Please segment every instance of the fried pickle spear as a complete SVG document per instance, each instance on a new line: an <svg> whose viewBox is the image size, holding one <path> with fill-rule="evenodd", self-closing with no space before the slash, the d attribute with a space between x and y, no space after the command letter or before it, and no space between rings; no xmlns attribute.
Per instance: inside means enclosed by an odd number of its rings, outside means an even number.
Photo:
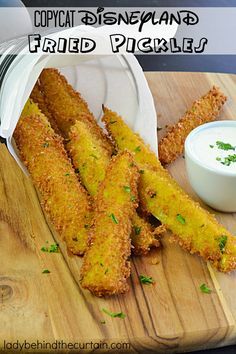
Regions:
<svg viewBox="0 0 236 354"><path fill-rule="evenodd" d="M96 195L99 185L103 180L112 155L114 151L114 147L111 142L97 123L95 119L89 110L87 104L81 97L67 82L65 78L55 69L45 69L40 76L40 89L44 94L49 108L59 127L64 133L69 141L66 147L72 159L75 168L79 171L82 182L88 191L92 196ZM153 229L146 220L135 214L133 225L132 239L133 253L137 255L142 255L147 254L151 247L158 247L159 243L158 239L164 230L163 226Z"/></svg>
<svg viewBox="0 0 236 354"><path fill-rule="evenodd" d="M24 163L27 167L34 183L40 193L42 200L42 204L45 210L59 234L65 241L69 250L74 254L81 255L85 252L88 236L88 227L91 222L91 215L89 197L87 193L80 183L66 154L61 138L54 132L46 118L32 101L28 101L23 111L14 133L14 138L22 159Z"/></svg>
<svg viewBox="0 0 236 354"><path fill-rule="evenodd" d="M99 186L104 179L111 157L111 150L107 150L107 142L91 128L90 130L90 122L86 121L77 121L71 129L69 133L69 143L67 144L67 148L74 164L75 168L79 170L82 182L92 196L97 194ZM132 253L136 255L143 255L147 254L151 247L157 247L161 244L159 242L160 234L165 230L163 226L154 229L146 220L142 218L135 212L132 221L133 224L131 237L132 239Z"/></svg>
<svg viewBox="0 0 236 354"><path fill-rule="evenodd" d="M83 99L80 94L73 89L71 85L69 85L65 78L60 74L58 70L49 68L51 69L44 69L41 74L39 78L41 90L42 90L45 96L47 105L55 120L62 133L66 136L71 126L78 120L81 113L85 113L91 116L87 103Z"/></svg>
<svg viewBox="0 0 236 354"><path fill-rule="evenodd" d="M159 143L158 149L159 151L159 158L162 164L168 164L174 161L177 157L183 153L184 147L184 143L187 136L192 130L202 124L215 120L219 114L221 109L227 98L218 88L213 86L213 87L207 94L203 96L198 100L194 102L191 109L187 111L181 119L174 125L170 127L165 137L163 137Z"/></svg>
<svg viewBox="0 0 236 354"><path fill-rule="evenodd" d="M45 98L40 88L39 82L37 81L31 93L30 97L33 102L37 104L40 110L47 118L51 126L56 133L60 134L59 128L58 127L51 113L48 109L45 99Z"/></svg>
<svg viewBox="0 0 236 354"><path fill-rule="evenodd" d="M214 216L202 208L188 196L186 194L162 166L155 155L143 141L140 136L134 133L117 114L106 108L105 107L103 120L108 131L116 143L120 151L127 150L135 153L134 159L142 173L141 174L139 189L141 205L170 229L173 233L174 237L181 247L187 250L191 253L197 253L205 259L211 261L214 266L219 270L223 272L228 272L236 269L236 238L219 223Z"/></svg>
<svg viewBox="0 0 236 354"><path fill-rule="evenodd" d="M80 94L74 90L72 86L67 82L64 76L60 74L58 70L54 69L44 69L41 74L39 79L40 81L40 87L45 97L46 103L48 108L55 120L63 136L67 139L70 128L79 120L82 121L87 121L91 130L104 141L103 144L106 145L106 149L112 152L113 147L107 136L103 132L102 128L98 126L94 117L90 111L87 104Z"/></svg>
<svg viewBox="0 0 236 354"><path fill-rule="evenodd" d="M129 288L127 283L127 279L130 274L130 263L128 259L130 255L131 249L130 235L132 227L131 219L138 204L137 193L137 184L139 176L137 168L133 163L133 157L129 152L125 151L112 158L103 181L96 197L94 216L94 224L91 229L91 235L90 244L83 260L83 264L81 270L81 283L82 287L87 289L97 296L102 296L118 294L126 292ZM130 190L130 193L126 190L127 186Z"/></svg>
<svg viewBox="0 0 236 354"><path fill-rule="evenodd" d="M79 171L82 182L90 194L90 195L95 196L98 190L100 183L104 180L107 167L108 167L111 157L111 149L107 149L107 145L103 138L102 140L98 133L92 129L94 125L89 121L87 121L85 116L85 121L77 121L71 129L68 136L70 140L66 146L72 159L73 163L75 167Z"/></svg>

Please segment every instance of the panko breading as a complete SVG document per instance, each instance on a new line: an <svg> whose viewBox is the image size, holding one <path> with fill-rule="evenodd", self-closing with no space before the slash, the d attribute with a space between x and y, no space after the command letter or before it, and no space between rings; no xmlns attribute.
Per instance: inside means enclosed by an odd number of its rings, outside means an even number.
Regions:
<svg viewBox="0 0 236 354"><path fill-rule="evenodd" d="M227 272L236 268L236 238L219 223L214 216L202 208L188 196L186 194L161 165L155 155L142 140L141 137L134 133L117 114L105 108L103 120L108 131L116 143L118 148L122 151L126 149L135 153L134 159L142 173L141 174L139 189L141 203L144 207L172 231L175 236L174 237L180 245L191 253L197 253L205 259L211 261L216 268L223 272Z"/></svg>
<svg viewBox="0 0 236 354"><path fill-rule="evenodd" d="M74 90L72 86L67 82L64 76L60 74L58 70L54 69L44 69L40 76L40 87L45 97L47 106L56 122L64 137L67 138L70 128L79 120L88 122L89 126L97 136L104 140L104 145L106 144L106 149L112 151L113 147L107 136L103 132L102 128L98 126L94 117L90 111L87 104L80 94Z"/></svg>
<svg viewBox="0 0 236 354"><path fill-rule="evenodd" d="M41 90L42 90L45 96L47 105L58 125L63 134L67 135L68 132L71 126L78 120L81 113L85 113L91 116L87 103L83 99L80 94L73 89L71 85L69 85L64 76L60 74L58 70L49 68L51 69L44 69L41 74L39 78Z"/></svg>
<svg viewBox="0 0 236 354"><path fill-rule="evenodd" d="M150 224L143 218L139 216L136 211L133 216L132 219L132 228L131 239L133 248L132 249L132 253L135 255L145 255L149 252L151 248L156 247L156 248L160 247L160 237L166 230L165 226L161 225L155 228Z"/></svg>
<svg viewBox="0 0 236 354"><path fill-rule="evenodd" d="M106 176L101 185L95 200L94 223L91 229L91 235L90 244L83 260L83 264L81 270L81 281L82 287L88 289L97 296L102 296L118 294L126 292L129 288L127 283L127 279L130 274L130 263L128 259L130 255L131 249L130 235L132 227L131 219L138 204L137 191L137 185L139 174L136 167L133 163L133 157L129 152L125 151L112 158L106 173ZM131 192L126 192L128 187Z"/></svg>
<svg viewBox="0 0 236 354"><path fill-rule="evenodd" d="M162 164L168 164L174 161L177 157L183 153L184 147L184 143L187 136L193 129L205 123L210 122L216 119L220 112L227 98L218 88L213 86L213 88L205 95L198 100L194 102L191 109L187 111L181 119L174 125L169 128L167 133L165 137L163 137L159 143L158 149L159 151L159 158Z"/></svg>
<svg viewBox="0 0 236 354"><path fill-rule="evenodd" d="M72 159L74 166L79 171L82 182L92 196L96 196L100 184L104 179L111 157L111 152L107 148L107 143L91 129L89 122L85 120L86 121L77 121L71 129L69 133L69 143L67 144L67 148ZM135 212L132 221L133 225L131 237L133 246L132 251L134 255L144 255L149 251L151 247L158 247L160 244L158 240L160 237L161 231L164 232L164 227L159 227L155 229L144 219Z"/></svg>
<svg viewBox="0 0 236 354"><path fill-rule="evenodd" d="M114 147L111 141L103 131L89 110L87 104L81 97L67 82L65 78L55 69L46 69L41 73L40 80L40 87L44 94L47 104L60 129L64 134L69 142L66 146L72 159L73 165L79 172L82 182L90 194L94 197L101 182L104 178L107 166L114 151ZM148 223L148 222L135 214L135 219L134 226L139 224L140 231L139 238L132 233L133 243L134 248L133 253L139 255L147 253L151 248L159 245L158 239L163 228L158 228L154 230Z"/></svg>
<svg viewBox="0 0 236 354"><path fill-rule="evenodd" d="M75 168L79 170L81 180L84 185L88 191L92 196L96 195L100 183L104 180L107 167L108 167L111 157L111 150L107 150L107 144L90 128L92 124L86 120L84 121L77 121L70 131L68 136L69 138L69 142L66 146L72 159Z"/></svg>
<svg viewBox="0 0 236 354"><path fill-rule="evenodd" d="M66 242L68 248L73 254L81 255L85 252L87 245L88 233L88 229L91 223L91 216L89 196L78 180L70 161L67 156L61 138L54 132L46 118L32 101L28 101L23 111L14 133L14 138L22 159L29 171L33 181L40 193L43 206L59 234Z"/></svg>
<svg viewBox="0 0 236 354"><path fill-rule="evenodd" d="M56 133L60 134L59 128L58 127L51 113L48 109L45 99L45 98L40 88L39 82L37 81L31 93L30 97L35 104L36 102L40 110L47 118L51 126Z"/></svg>

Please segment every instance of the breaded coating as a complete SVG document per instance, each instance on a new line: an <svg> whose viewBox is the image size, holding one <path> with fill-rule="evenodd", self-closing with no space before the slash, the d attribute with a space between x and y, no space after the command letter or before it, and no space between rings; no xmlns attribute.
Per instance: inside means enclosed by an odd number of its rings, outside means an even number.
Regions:
<svg viewBox="0 0 236 354"><path fill-rule="evenodd" d="M71 85L69 85L64 76L60 74L58 70L49 68L51 69L44 69L41 74L39 78L41 88L46 98L46 102L51 113L56 121L58 126L63 134L67 134L71 126L74 125L75 121L78 120L81 113L85 113L91 116L87 103L83 99L80 94L73 89Z"/></svg>
<svg viewBox="0 0 236 354"><path fill-rule="evenodd" d="M70 129L78 120L83 121L87 121L90 129L98 136L103 139L107 149L108 150L112 151L113 147L107 136L103 132L102 128L98 126L94 117L90 111L87 104L80 94L74 90L72 86L67 82L64 76L60 74L58 70L54 69L44 69L40 76L40 86L45 97L47 106L55 120L64 137L67 138Z"/></svg>
<svg viewBox="0 0 236 354"><path fill-rule="evenodd" d="M111 157L111 149L107 150L107 142L91 128L89 122L85 120L86 121L77 121L71 129L69 133L69 143L67 144L67 148L72 159L74 165L80 174L81 180L84 185L92 196L96 196L100 184L104 179ZM143 255L147 254L151 247L158 247L160 244L158 240L160 238L161 230L164 232L164 228L158 228L159 232L150 225L146 220L142 218L135 212L132 221L133 225L131 237L133 246L132 253L136 255Z"/></svg>
<svg viewBox="0 0 236 354"><path fill-rule="evenodd" d="M39 95L33 95L42 106L50 107L50 113L55 119L58 125L66 138L69 142L66 146L72 160L74 166L79 173L82 182L92 197L95 196L100 184L103 180L112 155L114 152L114 147L111 141L99 126L88 108L87 104L81 97L67 82L65 78L55 69L45 69L40 76L40 90L44 92L44 97L40 96L40 100L38 99ZM159 242L160 234L149 225L147 221L143 219L136 214L134 224L140 228L139 235L135 235L132 231L133 247L133 253L137 255L145 254L153 247L159 246ZM47 100L43 105L42 98Z"/></svg>
<svg viewBox="0 0 236 354"><path fill-rule="evenodd" d="M91 216L89 196L78 180L77 176L68 158L61 139L52 129L47 119L32 101L28 101L23 111L14 133L14 138L22 160L28 169L34 183L40 193L42 204L45 210L59 234L65 241L69 250L74 254L81 255L85 252L87 245L88 233L88 229L91 223Z"/></svg>
<svg viewBox="0 0 236 354"><path fill-rule="evenodd" d="M225 95L221 92L219 88L214 86L209 92L193 103L191 109L187 111L181 119L174 125L169 128L165 137L163 137L159 143L158 147L159 153L159 158L162 164L168 164L174 161L177 157L183 153L185 140L189 133L195 128L205 123L210 122L216 119L220 112L223 106L227 99Z"/></svg>
<svg viewBox="0 0 236 354"><path fill-rule="evenodd" d="M219 270L223 272L228 272L236 268L236 238L217 221L214 216L202 208L187 195L161 165L155 155L142 140L141 137L134 133L117 114L105 108L103 120L109 132L121 151L126 149L135 153L134 158L141 172L140 185L139 184L140 201L144 208L150 212L173 232L175 238L182 247L192 253L197 253L205 259L211 261L214 266Z"/></svg>
<svg viewBox="0 0 236 354"><path fill-rule="evenodd" d="M138 215L136 211L132 218L132 227L131 240L133 248L132 249L132 253L137 256L141 255L145 255L149 252L151 248L156 247L160 247L160 240L159 242L160 237L166 230L165 226L161 225L155 228L150 224L143 218Z"/></svg>
<svg viewBox="0 0 236 354"><path fill-rule="evenodd" d="M40 110L47 118L51 126L56 133L60 134L60 131L51 113L48 109L45 99L45 98L41 90L39 82L37 81L31 93L30 97L33 102L37 104Z"/></svg>
<svg viewBox="0 0 236 354"><path fill-rule="evenodd" d="M139 174L136 167L133 163L133 157L129 152L125 151L112 158L103 181L96 197L94 216L94 224L91 230L91 237L89 247L84 257L81 272L81 281L82 287L88 289L97 296L102 296L118 294L126 292L129 288L127 283L127 279L130 275L130 263L128 259L131 251L131 246L130 237L132 226L131 219L138 204L137 189L137 185ZM126 191L129 187L130 192Z"/></svg>
<svg viewBox="0 0 236 354"><path fill-rule="evenodd" d="M67 144L67 148L72 159L74 165L80 174L81 180L84 185L90 194L90 195L95 196L98 190L100 183L104 180L107 167L108 167L111 157L111 151L107 149L106 141L104 144L104 139L100 139L99 135L94 132L91 126L93 126L90 122L85 120L86 121L77 121L71 129L69 133L69 143Z"/></svg>

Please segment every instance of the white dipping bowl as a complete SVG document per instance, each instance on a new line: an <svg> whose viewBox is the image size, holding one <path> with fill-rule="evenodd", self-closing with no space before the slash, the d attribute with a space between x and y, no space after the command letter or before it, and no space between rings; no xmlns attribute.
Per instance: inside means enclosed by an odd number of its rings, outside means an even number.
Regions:
<svg viewBox="0 0 236 354"><path fill-rule="evenodd" d="M185 142L185 158L188 177L191 185L193 189L202 200L211 207L217 210L225 212L236 212L236 161L229 166L222 165L225 156L236 154L236 149L227 151L219 149L217 146L216 141L222 141L226 143L230 143L232 146L236 146L236 121L226 120L203 124L192 131L188 136ZM224 137L224 132L230 133L231 138ZM221 156L222 160L216 160L217 155Z"/></svg>

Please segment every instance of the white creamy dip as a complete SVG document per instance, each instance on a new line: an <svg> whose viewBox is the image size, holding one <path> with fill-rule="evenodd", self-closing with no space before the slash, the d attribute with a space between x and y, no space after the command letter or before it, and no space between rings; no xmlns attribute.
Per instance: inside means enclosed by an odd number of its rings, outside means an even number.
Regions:
<svg viewBox="0 0 236 354"><path fill-rule="evenodd" d="M213 169L224 172L236 173L236 126L208 126L210 127L200 130L194 135L192 137L189 148L190 148L192 154L201 164Z"/></svg>

